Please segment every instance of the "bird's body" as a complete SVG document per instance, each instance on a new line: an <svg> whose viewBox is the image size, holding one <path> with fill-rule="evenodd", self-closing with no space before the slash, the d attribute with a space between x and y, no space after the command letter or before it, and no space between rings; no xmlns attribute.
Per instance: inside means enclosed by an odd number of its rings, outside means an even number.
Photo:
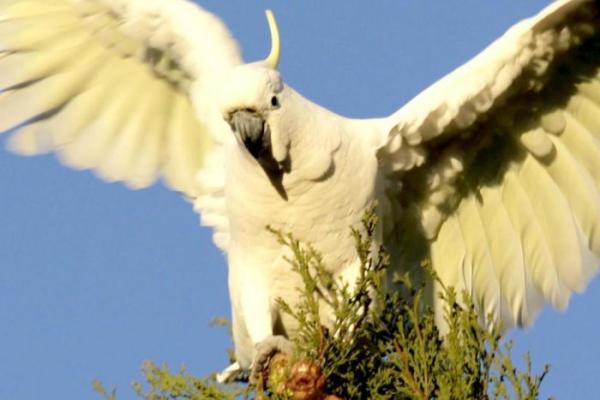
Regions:
<svg viewBox="0 0 600 400"><path fill-rule="evenodd" d="M291 162L290 172L283 175L281 184L284 192L277 191L266 172L235 140L228 144L225 167L228 190L225 195L231 237L228 254L230 296L233 305L234 335L237 343L248 343L243 348L249 351L237 355L243 366L248 367L254 356L254 346L248 331L254 329L253 337L265 339L271 335L275 321L279 321L286 334L292 333L295 328L293 320L278 310L277 301L279 297L292 305L297 299L297 294L302 284L299 275L291 270L289 248L280 244L275 236L266 227L270 227L281 232L293 232L295 237L305 243L311 243L324 257L324 263L333 275L352 283L356 280L358 262L350 227L357 226L365 212L376 200L376 184L379 171L375 154L377 144L374 129L384 125L340 117L310 102L286 87L299 104L311 118L299 125L291 142L289 158ZM313 140L318 143L331 142L331 150L320 154L314 150ZM265 318L255 318L258 309ZM334 317L324 314L324 322ZM355 163L362 166L356 171ZM295 142L306 140L306 144Z"/></svg>
<svg viewBox="0 0 600 400"><path fill-rule="evenodd" d="M353 285L359 269L349 228L358 224L365 211L376 202L381 219L380 241L391 251L392 269L407 271L429 258L443 283L471 293L481 314L508 325L529 325L545 302L564 309L572 292L581 291L597 270L600 253L600 125L600 56L600 8L594 0L559 0L533 18L516 25L489 48L387 118L358 120L343 118L311 102L285 84L277 69L280 42L272 16L273 50L266 60L243 65L237 46L220 20L185 0L56 0L48 2L17 0L0 3L4 7L0 72L0 130L19 129L9 143L13 150L28 155L57 150L63 163L82 169L92 168L107 181L123 181L133 188L147 187L158 177L193 201L205 225L213 227L215 243L227 254L236 354L240 368L247 370L260 355L259 349L273 337L293 334L294 326L278 312L278 297L293 305L300 282L285 259L287 251L265 227L293 233L295 237L316 247L333 276ZM434 289L431 300L443 327L442 307ZM139 104L131 101L144 92ZM334 316L324 315L324 325Z"/></svg>

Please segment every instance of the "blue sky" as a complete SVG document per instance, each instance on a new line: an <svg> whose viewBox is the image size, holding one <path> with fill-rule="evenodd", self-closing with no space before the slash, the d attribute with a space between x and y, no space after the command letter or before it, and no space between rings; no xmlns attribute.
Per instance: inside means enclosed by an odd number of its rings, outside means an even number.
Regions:
<svg viewBox="0 0 600 400"><path fill-rule="evenodd" d="M86 172L74 172L61 167L52 156L26 159L1 151L0 156L0 362L0 399L93 399L90 382L96 378L117 386L120 399L134 398L129 386L146 358L176 368L185 363L193 373L203 374L225 367L229 340L224 330L208 327L212 317L229 315L224 258L211 243L210 232L198 226L198 219L187 202L160 186L132 193L119 184L105 185ZM548 1L498 0L487 2L473 0L437 2L417 0L366 2L336 0L324 2L222 1L212 0L199 2L223 18L241 44L246 60L260 59L268 52L269 40L263 10L273 8L282 30L283 51L280 69L288 83L309 98L343 115L358 117L384 116L394 111L420 91L473 56L516 21L542 8ZM595 397L600 369L600 350L597 341L599 327L600 280L594 281L584 295L575 297L565 315L546 310L529 332L517 332L511 335L517 342L515 353L530 350L539 369L545 361L554 365L542 392L547 396L572 399Z"/></svg>

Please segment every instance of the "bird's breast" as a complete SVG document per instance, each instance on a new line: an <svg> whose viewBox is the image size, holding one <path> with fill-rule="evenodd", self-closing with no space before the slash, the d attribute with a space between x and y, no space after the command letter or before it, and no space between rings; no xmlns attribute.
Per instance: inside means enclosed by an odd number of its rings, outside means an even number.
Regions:
<svg viewBox="0 0 600 400"><path fill-rule="evenodd" d="M374 200L377 163L373 152L365 151L365 146L359 141L347 139L333 157L332 171L325 177L317 181L297 179L293 170L282 178L287 198L282 197L258 163L235 148L231 149L227 171L227 206L230 225L232 246L246 254L245 259L261 268L272 268L279 272L287 264L282 258L289 252L279 244L273 233L267 230L267 226L283 233L290 233L303 242L312 244L323 255L326 266L333 272L339 271L356 259L350 228L359 224L364 213Z"/></svg>

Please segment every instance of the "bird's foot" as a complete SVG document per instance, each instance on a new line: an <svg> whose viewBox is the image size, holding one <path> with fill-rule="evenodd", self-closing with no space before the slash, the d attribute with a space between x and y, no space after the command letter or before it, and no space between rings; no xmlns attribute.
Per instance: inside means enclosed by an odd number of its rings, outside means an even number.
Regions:
<svg viewBox="0 0 600 400"><path fill-rule="evenodd" d="M293 354L293 345L288 339L282 336L270 336L257 345L256 348L257 352L252 365L250 377L250 382L254 384L260 382L264 372L269 369L270 362L274 355L281 353L288 355Z"/></svg>

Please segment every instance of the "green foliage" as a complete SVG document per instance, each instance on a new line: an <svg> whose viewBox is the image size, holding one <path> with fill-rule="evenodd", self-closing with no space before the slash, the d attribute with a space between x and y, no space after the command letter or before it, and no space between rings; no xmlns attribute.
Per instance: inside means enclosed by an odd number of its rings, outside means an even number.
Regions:
<svg viewBox="0 0 600 400"><path fill-rule="evenodd" d="M501 327L483 328L470 298L465 294L460 305L452 288L445 289L443 296L447 303L446 319L450 331L442 338L434 321L434 314L423 299L424 288L414 285L408 276L398 276L394 278L396 290L385 290L388 259L382 248L373 250L373 237L376 225L376 216L370 212L363 220L362 229L352 230L361 264L360 278L354 291L332 279L327 273L321 257L311 246L302 244L289 235L278 234L279 240L293 251L292 267L302 276L304 282L303 303L292 308L282 304L283 309L300 323L300 333L293 339L299 351L299 357L318 361L326 378L326 392L335 394L344 399L488 399L534 399L538 397L540 385L548 370L547 366L540 376L532 374L530 360L526 355L527 370L521 373L514 366L510 356L510 344L501 346ZM320 325L321 304L331 307L337 319L330 331Z"/></svg>
<svg viewBox="0 0 600 400"><path fill-rule="evenodd" d="M220 400L231 400L245 398L250 388L233 385L224 385L216 383L212 376L201 378L195 377L191 375L183 368L177 373L171 372L167 366L158 366L151 362L147 361L142 368L145 384L134 382L132 386L138 398L146 400L205 400L209 399ZM101 395L107 400L116 400L116 390L107 391L100 382L96 381L93 385L95 391Z"/></svg>
<svg viewBox="0 0 600 400"><path fill-rule="evenodd" d="M373 237L377 221L372 211L363 220L362 227L352 231L361 265L359 280L354 288L341 283L328 274L321 256L312 246L299 242L292 235L274 232L281 243L289 247L293 255L288 261L303 280L302 301L292 307L280 300L280 308L299 323L299 329L293 339L296 351L290 363L307 362L316 365L325 382L323 392L344 399L538 399L540 386L548 371L548 366L539 376L533 373L529 356L525 355L526 371L519 371L514 365L510 354L511 344L502 344L500 327L483 328L470 298L464 293L460 302L452 288L445 289L443 297L448 304L445 317L450 331L442 337L436 326L433 313L424 300L424 288L412 283L408 276L394 276L395 290L385 290L388 258L382 248L374 248ZM183 371L173 375L166 367L160 368L147 362L144 367L146 389L140 384L133 384L139 398L149 400L184 400L249 398L251 388L217 385L212 378L195 378ZM264 399L293 398L293 392L288 387L278 393L269 393L268 389L258 388L259 398ZM335 321L330 330L321 325L321 317L324 310L334 313ZM115 393L109 393L98 384L95 389L107 399L116 400ZM280 369L276 372L278 382L286 379ZM320 399L325 395L316 395L308 398Z"/></svg>

